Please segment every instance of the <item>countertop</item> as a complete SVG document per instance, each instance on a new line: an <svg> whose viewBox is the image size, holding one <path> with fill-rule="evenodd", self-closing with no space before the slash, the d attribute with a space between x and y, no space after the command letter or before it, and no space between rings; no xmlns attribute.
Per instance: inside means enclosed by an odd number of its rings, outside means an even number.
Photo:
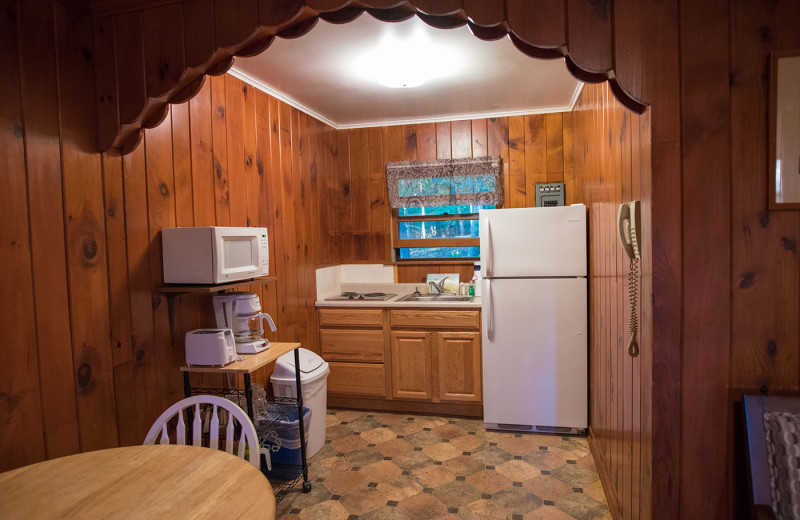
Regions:
<svg viewBox="0 0 800 520"><path fill-rule="evenodd" d="M330 301L320 300L316 302L316 308L335 307L376 308L436 308L481 309L480 297L476 297L471 301L447 302L437 302L433 301L425 302L413 301L415 302L396 301L406 295L402 294L385 301L365 300L346 300Z"/></svg>

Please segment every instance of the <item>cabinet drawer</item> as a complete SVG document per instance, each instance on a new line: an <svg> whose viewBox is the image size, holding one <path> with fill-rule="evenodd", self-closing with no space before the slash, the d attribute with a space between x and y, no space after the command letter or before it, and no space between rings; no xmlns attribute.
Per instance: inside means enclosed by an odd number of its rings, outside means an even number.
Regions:
<svg viewBox="0 0 800 520"><path fill-rule="evenodd" d="M409 310L391 310L391 327L440 328L479 329L480 317L479 311L439 311L415 309Z"/></svg>
<svg viewBox="0 0 800 520"><path fill-rule="evenodd" d="M331 361L353 361L384 362L385 343L383 330L354 330L320 329L320 335L321 353L324 359Z"/></svg>
<svg viewBox="0 0 800 520"><path fill-rule="evenodd" d="M331 309L319 309L319 327L339 327L343 326L364 327L371 327L382 328L383 324L383 313L382 309L346 309L335 308Z"/></svg>
<svg viewBox="0 0 800 520"><path fill-rule="evenodd" d="M330 373L327 380L327 389L329 393L355 394L385 397L385 369L383 364L369 364L338 362L329 362Z"/></svg>

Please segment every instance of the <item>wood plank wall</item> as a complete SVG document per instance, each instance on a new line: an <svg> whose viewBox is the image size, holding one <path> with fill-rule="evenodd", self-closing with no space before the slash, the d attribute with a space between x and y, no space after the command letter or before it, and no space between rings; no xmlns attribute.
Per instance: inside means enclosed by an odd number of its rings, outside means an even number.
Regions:
<svg viewBox="0 0 800 520"><path fill-rule="evenodd" d="M0 19L0 167L0 188L5 197L0 209L0 307L6 336L2 343L5 361L0 366L0 471L73 453L141 442L154 419L169 405L182 397L183 335L188 329L215 325L210 296L182 295L175 299L175 342L170 339L166 296L154 290L162 284L160 229L166 226L216 225L265 226L270 230L270 272L277 280L251 286L279 328L267 336L273 340L300 340L306 348L317 350L314 268L339 262L335 205L325 204L338 190L337 135L333 129L229 75L208 78L199 94L187 103L172 106L161 125L146 131L141 146L125 157L93 153L93 135L87 135L94 95L91 22L55 1L33 0L14 4ZM222 382L199 378L194 384ZM264 382L268 374L262 371L255 379Z"/></svg>
<svg viewBox="0 0 800 520"><path fill-rule="evenodd" d="M391 263L390 213L385 178L385 162L461 158L500 155L503 167L502 176L506 207L531 207L535 205L535 183L566 182L567 203L580 202L577 179L565 174L564 113L532 115L391 126L338 131L339 149L339 176L343 198L341 205L342 260L346 263ZM458 273L463 281L473 277L473 263L410 263L397 266L397 282L414 283L424 281L427 273Z"/></svg>
<svg viewBox="0 0 800 520"><path fill-rule="evenodd" d="M639 342L642 354L633 359L625 351L630 337L627 280L630 263L617 241L616 214L619 203L649 198L642 178L649 169L649 113L639 116L625 109L613 96L607 84L585 86L573 110L565 120L565 143L568 176L578 185L578 198L587 205L589 215L590 265L590 436L591 446L601 474L609 504L615 517L629 519L649 518L649 510L643 510L643 502L650 502L649 462L642 446L650 442L648 418L641 412L651 399L648 364L652 346L646 333L640 325ZM638 319L643 324L646 316L640 289ZM646 283L645 277L639 287Z"/></svg>

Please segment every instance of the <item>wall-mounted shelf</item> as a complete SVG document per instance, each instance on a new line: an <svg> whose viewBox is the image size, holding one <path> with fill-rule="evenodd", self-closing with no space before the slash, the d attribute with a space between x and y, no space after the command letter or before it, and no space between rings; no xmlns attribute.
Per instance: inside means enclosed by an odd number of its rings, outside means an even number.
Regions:
<svg viewBox="0 0 800 520"><path fill-rule="evenodd" d="M170 336L171 342L174 342L174 298L183 294L193 293L198 294L208 294L236 289L254 284L277 280L277 277L264 276L251 279L223 284L205 285L189 285L173 284L156 287L152 290L159 293L165 293L167 296Z"/></svg>
<svg viewBox="0 0 800 520"><path fill-rule="evenodd" d="M266 276L224 284L206 285L190 285L172 284L154 288L155 292L168 293L210 293L231 290L257 283L272 281L277 280L277 277L270 277Z"/></svg>

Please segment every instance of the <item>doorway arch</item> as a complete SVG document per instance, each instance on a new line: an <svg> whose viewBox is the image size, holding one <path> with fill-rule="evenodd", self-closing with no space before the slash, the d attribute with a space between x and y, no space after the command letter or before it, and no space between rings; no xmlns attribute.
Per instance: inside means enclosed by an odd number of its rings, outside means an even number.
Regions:
<svg viewBox="0 0 800 520"><path fill-rule="evenodd" d="M136 10L99 9L94 19L96 48L98 147L102 153L114 149L124 154L134 149L141 139L143 129L155 127L164 119L170 104L187 101L200 90L206 76L223 74L231 67L236 56L253 56L266 50L276 38L297 38L312 29L320 19L331 23L344 24L366 13L382 21L393 22L416 16L432 27L451 28L467 25L478 39L493 40L508 36L518 50L529 56L541 59L564 58L568 69L576 78L588 83L608 82L617 99L630 110L641 114L648 104L641 77L638 30L615 34L616 25L632 27L637 14L633 8L620 9L609 2L592 2L533 0L507 0L491 2L472 0L242 0L231 1L195 0L188 2L161 2L155 7Z"/></svg>

